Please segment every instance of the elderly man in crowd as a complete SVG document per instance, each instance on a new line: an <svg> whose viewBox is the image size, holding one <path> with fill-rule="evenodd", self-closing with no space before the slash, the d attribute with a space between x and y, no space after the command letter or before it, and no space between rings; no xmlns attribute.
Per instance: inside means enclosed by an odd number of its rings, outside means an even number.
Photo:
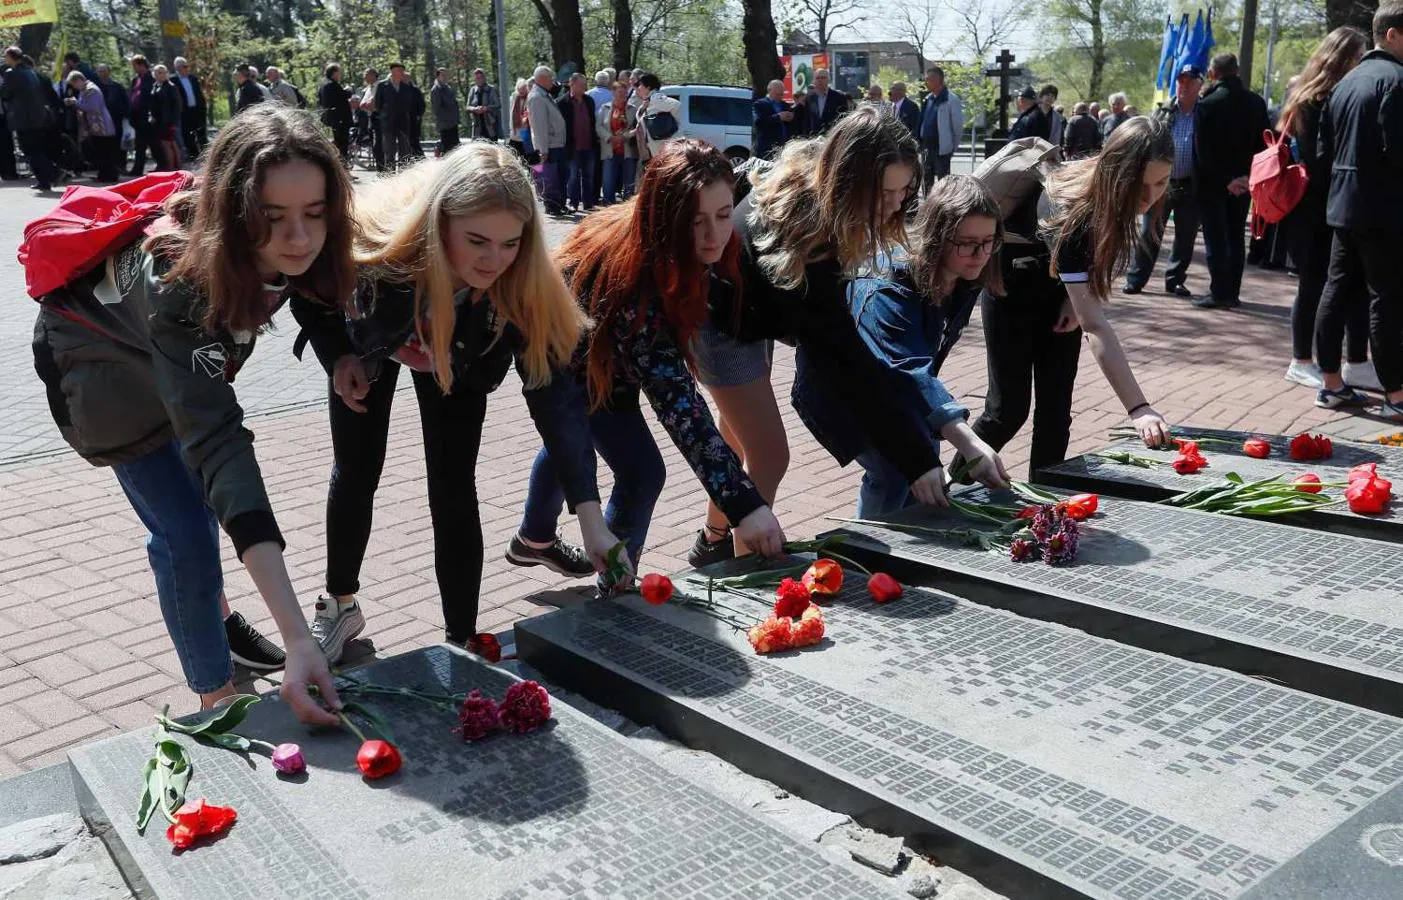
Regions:
<svg viewBox="0 0 1403 900"><path fill-rule="evenodd" d="M532 84L527 99L527 115L532 145L539 154L543 170L542 194L547 213L554 216L564 215L565 210L563 200L564 173L569 169L565 149L567 138L567 124L551 93L555 83L553 70L549 66L540 65L533 72Z"/></svg>

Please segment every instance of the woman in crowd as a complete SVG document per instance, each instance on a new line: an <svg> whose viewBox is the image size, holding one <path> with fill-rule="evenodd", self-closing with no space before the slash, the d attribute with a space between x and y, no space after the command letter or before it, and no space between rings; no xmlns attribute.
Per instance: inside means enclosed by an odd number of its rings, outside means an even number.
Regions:
<svg viewBox="0 0 1403 900"><path fill-rule="evenodd" d="M1036 395L1029 476L1044 466L1063 461L1069 441L1072 397L1083 335L1109 383L1147 446L1161 446L1169 441L1169 426L1146 400L1104 311L1113 275L1125 268L1135 246L1137 218L1161 202L1172 166L1174 146L1168 126L1155 119L1135 117L1117 127L1098 156L1066 163L1049 172L1045 189L1028 198L1009 217L1005 228L1014 235L1039 234L1046 243L1005 244L1001 263L1004 297L986 290L981 298L990 380L985 409L973 427L977 435L999 450L1022 428ZM1049 215L1038 220L1043 194L1050 203Z"/></svg>
<svg viewBox="0 0 1403 900"><path fill-rule="evenodd" d="M911 386L922 401L910 413L924 424L931 442L948 441L962 458L988 460L994 471L985 473L987 483L1006 487L1008 478L996 454L979 439L967 423L969 413L940 382L939 369L960 336L983 288L997 295L1001 291L997 258L1003 236L999 205L986 188L971 175L953 175L937 181L921 203L917 216L913 247L889 277L860 277L848 287L848 300L861 337L875 357ZM874 518L895 512L913 503L908 479L864 437L851 411L835 398L836 392L821 371L805 359L800 366L813 374L796 388L793 401L818 438L843 465L855 458L864 470L858 500L858 517Z"/></svg>
<svg viewBox="0 0 1403 900"><path fill-rule="evenodd" d="M718 431L689 371L695 362L691 341L707 320L709 303L735 303L735 284L739 274L739 241L732 227L733 169L725 156L710 144L681 139L663 144L642 175L635 200L599 212L583 221L561 247L557 258L595 323L583 368L590 395L592 432L595 445L616 476L606 520L612 530L626 541L630 559L637 564L667 470L640 409L640 391L738 537L763 555L779 554L784 535L766 500ZM508 559L522 565L541 564L540 553L552 542L560 507L560 466L553 451L540 453L533 468L522 526L508 553Z"/></svg>
<svg viewBox="0 0 1403 900"><path fill-rule="evenodd" d="M422 424L436 571L449 643L473 646L483 564L483 537L474 475L488 400L515 360L531 415L554 459L565 496L579 517L591 568L603 569L608 551L618 542L605 526L600 509L584 394L577 380L560 372L577 349L585 320L549 257L529 171L512 151L487 142L471 142L437 162L424 162L361 193L357 200L359 279L349 338L344 329L315 329L310 337L320 359L332 371L330 414L334 460L327 507L327 594L318 601L312 632L333 662L366 622L355 597L371 527L374 496L384 464L394 391L402 367L410 368Z"/></svg>
<svg viewBox="0 0 1403 900"><path fill-rule="evenodd" d="M527 104L527 100L531 83L528 79L518 78L511 108L511 123L512 127L510 141L511 146L524 160L533 152L530 138L530 130Z"/></svg>
<svg viewBox="0 0 1403 900"><path fill-rule="evenodd" d="M161 156L161 169L174 171L181 168L181 157L177 141L177 133L180 127L184 103L178 83L170 79L169 72L165 66L158 64L151 70L155 80L151 91L149 111L152 139Z"/></svg>
<svg viewBox="0 0 1403 900"><path fill-rule="evenodd" d="M73 94L63 102L76 110L78 121L77 135L85 155L97 168L96 181L106 183L115 183L118 179L117 169L119 162L120 146L115 124L109 111L100 86L88 81L81 71L75 69L68 74L65 82Z"/></svg>
<svg viewBox="0 0 1403 900"><path fill-rule="evenodd" d="M613 95L611 101L596 113L596 129L600 142L603 173L602 190L603 201L606 205L631 196L633 192L638 158L637 144L635 140L637 122L635 110L629 105L628 84L617 80L612 87Z"/></svg>
<svg viewBox="0 0 1403 900"><path fill-rule="evenodd" d="M642 72L638 77L635 87L637 127L635 134L638 144L637 153L640 167L659 152L663 143L670 138L654 137L645 125L648 116L672 116L679 126L681 105L679 100L659 93L662 85L658 76L650 72Z"/></svg>
<svg viewBox="0 0 1403 900"><path fill-rule="evenodd" d="M1359 30L1348 26L1335 29L1315 49L1283 109L1277 126L1283 138L1290 139L1309 176L1306 193L1290 215L1287 232L1293 237L1291 254L1298 270L1298 285L1291 316L1293 355L1285 379L1318 390L1316 405L1326 408L1363 405L1367 400L1348 385L1380 388L1368 359L1368 298L1362 293L1348 304L1334 303L1322 310L1320 302L1328 274L1332 230L1325 220L1332 160L1319 156L1317 142L1321 109L1336 84L1357 65L1370 46L1367 37ZM1344 378L1340 378L1341 334L1347 342ZM1327 367L1335 376L1327 387L1321 370ZM1318 329L1325 343L1317 343Z"/></svg>
<svg viewBox="0 0 1403 900"><path fill-rule="evenodd" d="M149 535L148 551L162 613L190 688L206 709L234 694L228 624L221 619L222 579L218 527L222 525L278 626L287 654L281 693L305 722L334 725L337 720L311 700L307 688L313 682L331 707L338 704L326 661L303 620L283 559L283 544L232 382L275 312L290 299L303 319L342 317L338 305L353 289L351 190L335 149L305 111L273 109L237 117L221 129L210 150L198 192L173 198L169 227L144 244L127 247L74 286L48 296L35 328L34 359L60 430L78 452L96 464L109 465ZM248 644L263 641L238 615L234 617Z"/></svg>
<svg viewBox="0 0 1403 900"><path fill-rule="evenodd" d="M825 139L791 140L734 212L740 235L743 309L737 317L724 305L715 309L715 326L700 332L697 366L719 409L723 427L733 439L763 495L771 502L788 463L787 441L770 380L770 340L795 341L806 364L824 370L837 394L836 401L851 409L872 445L901 471L921 503L945 503L944 475L925 426L907 413L921 399L872 355L858 334L846 300L846 284L860 267L885 258L906 243L905 218L913 203L920 169L917 143L899 119L862 108L840 120ZM698 566L746 551L743 540L733 546L724 518L712 509L688 559ZM980 466L980 477L992 475L991 463ZM801 369L796 384L808 374Z"/></svg>

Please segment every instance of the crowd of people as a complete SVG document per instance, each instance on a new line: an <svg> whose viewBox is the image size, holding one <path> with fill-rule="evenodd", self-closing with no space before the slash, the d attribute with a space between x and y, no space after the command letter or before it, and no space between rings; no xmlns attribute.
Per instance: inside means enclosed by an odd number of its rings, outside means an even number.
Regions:
<svg viewBox="0 0 1403 900"><path fill-rule="evenodd" d="M541 66L511 111L511 147L487 135L412 164L386 143L398 171L352 192L341 151L312 114L291 103L256 101L217 133L195 189L172 198L153 236L114 251L117 257L44 298L35 330L34 357L61 432L80 455L112 471L150 535L148 550L163 615L190 687L208 708L234 695L232 659L258 669L286 668L281 691L306 722L334 721L307 691L336 707L329 667L367 624L359 583L401 370L413 381L421 422L445 640L476 650L486 646L476 630L484 548L474 475L490 397L514 365L541 441L508 560L576 576L598 573L601 593L627 586L641 560L667 469L641 409L644 398L710 498L688 560L699 566L747 553L779 554L786 531L772 510L789 463L788 441L771 377L774 341L797 347L792 402L805 426L838 462L862 467L858 514L879 517L915 503L948 505L949 471L998 489L1010 482L999 452L1032 418L1031 473L1066 456L1079 356L1086 345L1146 446L1166 446L1171 426L1147 401L1104 307L1125 270L1149 274L1136 252L1186 178L1183 119L1196 121L1195 181L1207 173L1226 197L1197 201L1206 229L1231 227L1242 192L1237 158L1205 152L1204 131L1257 112L1226 53L1213 60L1214 86L1193 104L1199 74L1181 70L1178 104L1165 115L1121 116L1097 152L1051 167L1044 182L1008 207L976 176L939 174L958 104L932 72L933 100L852 103L819 85L795 116L771 102L780 141L768 163L739 170L712 144L636 129L664 109L655 75L630 72L629 82L601 72L597 105L576 78L554 97L551 70ZM1313 121L1320 155L1337 163L1316 204L1332 234L1318 322L1343 309L1333 348L1367 285L1370 341L1394 415L1401 399L1398 274L1385 260L1403 225L1396 212L1403 197L1403 2L1388 0L1374 17L1374 49L1363 56L1359 34L1337 31L1320 47L1282 120L1298 139ZM327 375L331 440L323 594L306 622L283 560L284 543L232 382L272 318L286 304ZM545 243L542 200L590 206L591 147L626 130L632 102L638 177L604 209L584 218L554 254ZM984 408L974 421L940 372L978 304L991 377ZM285 653L228 607L219 552L221 527L273 615ZM372 110L397 129L406 94L366 77ZM580 518L582 547L560 538L557 519L566 505ZM608 504L600 503L596 453L615 476ZM466 112L490 117L492 96L478 91ZM1332 376L1322 328L1316 326L1322 374ZM622 578L609 558L623 544Z"/></svg>

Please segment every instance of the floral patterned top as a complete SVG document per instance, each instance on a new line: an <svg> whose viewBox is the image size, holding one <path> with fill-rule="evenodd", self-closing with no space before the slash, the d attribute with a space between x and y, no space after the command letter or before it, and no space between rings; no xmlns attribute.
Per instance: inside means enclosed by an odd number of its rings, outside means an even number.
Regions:
<svg viewBox="0 0 1403 900"><path fill-rule="evenodd" d="M614 391L607 404L616 407L636 399L639 388L647 396L653 411L714 502L734 526L757 508L768 505L742 468L740 460L721 435L689 369L673 329L666 322L661 305L652 300L641 309L636 304L623 305L610 324L617 350Z"/></svg>

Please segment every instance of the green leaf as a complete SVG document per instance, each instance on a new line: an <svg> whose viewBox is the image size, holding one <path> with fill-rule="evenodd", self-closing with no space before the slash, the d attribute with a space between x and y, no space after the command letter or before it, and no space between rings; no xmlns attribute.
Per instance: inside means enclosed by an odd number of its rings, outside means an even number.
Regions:
<svg viewBox="0 0 1403 900"><path fill-rule="evenodd" d="M237 698L221 710L219 714L194 726L184 726L174 729L186 734L195 735L210 733L226 733L239 725L246 717L251 706L259 702L260 697L245 695Z"/></svg>
<svg viewBox="0 0 1403 900"><path fill-rule="evenodd" d="M193 773L193 769L187 752L183 746L174 740L165 739L157 742L156 760L163 771L157 773L159 777L164 779L165 790L161 800L162 805L168 809L178 807L184 803L186 789Z"/></svg>
<svg viewBox="0 0 1403 900"><path fill-rule="evenodd" d="M251 746L250 740L237 734L229 733L205 733L196 736L198 740L204 741L229 750L244 752L248 751Z"/></svg>
<svg viewBox="0 0 1403 900"><path fill-rule="evenodd" d="M1243 479L1237 472L1230 472L1225 475L1226 480L1235 484L1245 484Z"/></svg>
<svg viewBox="0 0 1403 900"><path fill-rule="evenodd" d="M158 807L158 798L161 794L161 790L158 773L158 760L154 756L146 760L142 773L143 789L136 818L138 834L143 832L152 816Z"/></svg>

